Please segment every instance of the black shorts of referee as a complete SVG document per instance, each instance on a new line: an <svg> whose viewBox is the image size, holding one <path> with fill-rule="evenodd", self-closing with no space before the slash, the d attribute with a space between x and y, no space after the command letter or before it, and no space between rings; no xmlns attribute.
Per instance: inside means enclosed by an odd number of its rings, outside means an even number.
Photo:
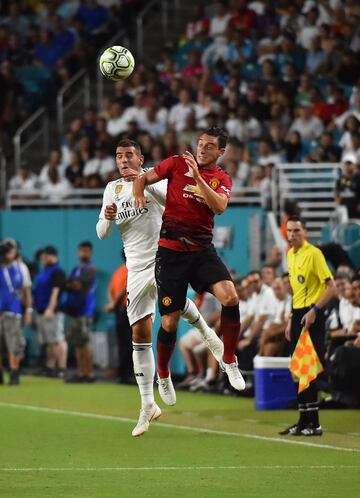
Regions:
<svg viewBox="0 0 360 498"><path fill-rule="evenodd" d="M325 350L325 319L323 310L319 309L316 314L316 318L313 324L309 328L310 336L316 351L322 364L324 364ZM295 349L303 327L301 322L302 318L311 308L311 306L309 307L301 308L292 310L291 328L290 351L291 356Z"/></svg>

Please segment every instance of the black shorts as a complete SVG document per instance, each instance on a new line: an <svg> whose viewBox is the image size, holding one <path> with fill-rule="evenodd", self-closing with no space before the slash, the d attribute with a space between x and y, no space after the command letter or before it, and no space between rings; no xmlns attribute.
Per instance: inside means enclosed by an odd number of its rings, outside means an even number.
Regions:
<svg viewBox="0 0 360 498"><path fill-rule="evenodd" d="M161 315L184 309L188 285L189 283L194 290L200 294L209 290L210 285L225 280L232 280L228 270L217 254L215 248L212 246L197 252L182 252L169 249L159 246L156 257L155 271L155 275L158 291L158 304Z"/></svg>
<svg viewBox="0 0 360 498"><path fill-rule="evenodd" d="M325 319L323 310L319 310L316 314L316 318L314 323L309 329L310 336L316 351L318 355L321 362L324 363L325 349ZM303 327L301 323L302 317L312 308L308 307L307 308L295 309L292 310L291 338L290 343L290 354L292 355L294 351Z"/></svg>

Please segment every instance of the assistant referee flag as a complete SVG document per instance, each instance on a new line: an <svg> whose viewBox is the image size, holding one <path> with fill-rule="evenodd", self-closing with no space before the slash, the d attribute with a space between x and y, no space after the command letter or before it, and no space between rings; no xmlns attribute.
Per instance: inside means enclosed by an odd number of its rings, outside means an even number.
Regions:
<svg viewBox="0 0 360 498"><path fill-rule="evenodd" d="M307 389L312 381L324 370L313 344L308 330L303 329L296 345L292 358L291 357L290 370L299 380L298 391L299 393Z"/></svg>

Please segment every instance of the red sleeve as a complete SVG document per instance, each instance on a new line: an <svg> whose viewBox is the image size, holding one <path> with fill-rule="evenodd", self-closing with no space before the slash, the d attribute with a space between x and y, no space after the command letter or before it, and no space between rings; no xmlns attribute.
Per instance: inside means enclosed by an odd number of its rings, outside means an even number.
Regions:
<svg viewBox="0 0 360 498"><path fill-rule="evenodd" d="M176 165L175 160L176 159L172 156L164 160L158 165L154 168L155 173L162 179L168 178L169 179L172 175L172 173Z"/></svg>
<svg viewBox="0 0 360 498"><path fill-rule="evenodd" d="M219 193L224 194L230 199L232 187L232 183L231 179L227 174L223 173L220 178L220 183L218 187L216 188L215 192Z"/></svg>

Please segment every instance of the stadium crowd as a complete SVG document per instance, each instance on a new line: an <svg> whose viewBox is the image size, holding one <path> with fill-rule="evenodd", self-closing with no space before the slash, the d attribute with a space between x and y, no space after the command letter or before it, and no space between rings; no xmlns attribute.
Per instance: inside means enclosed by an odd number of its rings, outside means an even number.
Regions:
<svg viewBox="0 0 360 498"><path fill-rule="evenodd" d="M200 129L216 124L225 127L231 139L221 163L233 180L233 197L240 195L243 186L256 187L262 194L263 207L269 207L269 185L274 164L281 162L336 162L346 178L341 187L348 193L359 194L360 132L360 36L359 9L355 1L323 0L317 3L309 0L290 3L265 1L223 0L204 7L195 5L192 19L187 23L178 44L165 46L161 58L154 67L137 60L136 70L129 80L115 82L112 95L104 97L99 110L89 109L71 122L59 145L59 152L52 151L48 164L43 167L38 183L47 185L45 191L63 198L75 187L97 188L117 175L114 163L114 147L119 139L126 137L140 141L145 158L145 166L152 166L167 156L193 149ZM26 173L22 182L20 176L9 185L29 186ZM46 177L45 166L51 172Z"/></svg>

